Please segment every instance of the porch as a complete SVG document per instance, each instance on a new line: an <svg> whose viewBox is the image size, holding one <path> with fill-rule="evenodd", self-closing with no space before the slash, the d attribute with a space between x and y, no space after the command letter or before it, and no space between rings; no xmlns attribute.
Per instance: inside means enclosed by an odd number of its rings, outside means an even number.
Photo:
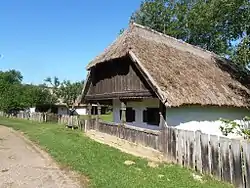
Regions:
<svg viewBox="0 0 250 188"><path fill-rule="evenodd" d="M166 124L165 120L166 114L166 109L158 98L145 98L143 99L121 99L123 100L115 99L103 101L101 101L103 100L95 101L97 107L97 111L96 115L101 115L100 106L105 103L107 106L107 104L112 107L112 120L111 120L114 125L125 125L132 126L144 129L155 130L161 130ZM88 109L88 115L92 114L93 109L93 105L89 102Z"/></svg>

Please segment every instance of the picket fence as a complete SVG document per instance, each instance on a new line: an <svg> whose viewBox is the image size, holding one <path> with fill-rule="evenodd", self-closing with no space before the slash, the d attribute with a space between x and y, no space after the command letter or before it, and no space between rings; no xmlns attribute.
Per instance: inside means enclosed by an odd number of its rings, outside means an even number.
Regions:
<svg viewBox="0 0 250 188"><path fill-rule="evenodd" d="M27 112L20 112L14 115L5 113L0 111L0 117L8 117L13 118L24 119L39 122L55 122L59 124L66 125L73 127L80 127L80 121L78 117L78 116L60 115L55 114L51 113L45 113L35 112L31 113Z"/></svg>
<svg viewBox="0 0 250 188"><path fill-rule="evenodd" d="M125 125L120 125L113 123L109 123L94 119L90 119L85 126L85 131L93 129L105 133L139 144L156 149L164 154L166 161L178 164L184 167L190 168L201 173L211 175L220 180L232 183L235 187L244 188L250 188L250 143L245 140L230 139L225 137L221 137L213 135L204 134L199 131L190 131L167 127L160 131L156 131Z"/></svg>
<svg viewBox="0 0 250 188"><path fill-rule="evenodd" d="M80 127L80 120L78 116L61 115L60 115L58 118L58 123L61 124L73 127Z"/></svg>

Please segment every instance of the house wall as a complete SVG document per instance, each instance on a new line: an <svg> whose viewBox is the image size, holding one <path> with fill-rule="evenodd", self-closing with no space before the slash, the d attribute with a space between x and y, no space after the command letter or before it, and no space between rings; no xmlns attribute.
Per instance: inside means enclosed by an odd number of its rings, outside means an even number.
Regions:
<svg viewBox="0 0 250 188"><path fill-rule="evenodd" d="M95 100L112 99L117 98L117 99L125 97L132 97L136 96L138 97L145 98L153 96L154 94L148 84L143 77L139 71L129 57L125 57L127 58L122 58L101 64L91 69L90 74L89 80L87 83L86 88L88 88L85 98L85 100L92 100L97 101Z"/></svg>
<svg viewBox="0 0 250 188"><path fill-rule="evenodd" d="M66 108L68 107L61 106L59 107L58 108L58 115L68 115L69 113L68 109Z"/></svg>
<svg viewBox="0 0 250 188"><path fill-rule="evenodd" d="M77 108L76 111L78 115L87 115L87 108L85 107L81 107L83 108Z"/></svg>
<svg viewBox="0 0 250 188"><path fill-rule="evenodd" d="M144 99L141 101L128 101L127 103L127 107L132 107L135 111L135 121L133 122L128 122L127 124L139 127L147 128L151 129L155 129L155 130L159 129L159 126L153 125L148 124L143 122L143 111L148 107L155 107L159 108L159 100L157 99L153 99L153 98L151 99ZM113 102L113 121L117 123L121 123L120 116L121 102L118 100L114 99Z"/></svg>
<svg viewBox="0 0 250 188"><path fill-rule="evenodd" d="M204 133L218 135L222 136L222 134L219 127L224 124L218 119L222 118L226 119L239 121L243 118L248 115L249 116L250 115L250 111L245 109L236 108L216 107L189 106L183 106L185 107L173 108L167 108L166 113L166 117L167 125L170 126L174 126L181 129L190 130L200 130ZM236 137L232 133L231 137Z"/></svg>

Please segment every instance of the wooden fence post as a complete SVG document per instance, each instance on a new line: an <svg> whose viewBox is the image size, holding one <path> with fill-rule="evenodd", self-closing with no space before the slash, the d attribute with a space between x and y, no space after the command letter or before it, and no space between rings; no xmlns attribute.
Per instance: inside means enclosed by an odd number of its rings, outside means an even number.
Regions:
<svg viewBox="0 0 250 188"><path fill-rule="evenodd" d="M242 151L240 140L232 139L231 140L230 158L231 163L230 161L231 179L231 183L237 187L245 187L244 184L244 176L243 155L241 155L241 149ZM249 152L248 155L249 157ZM243 152L244 154L244 151Z"/></svg>
<svg viewBox="0 0 250 188"><path fill-rule="evenodd" d="M250 143L248 141L244 141L242 144L243 152L242 157L243 155L244 163L244 168L243 166L245 177L245 186L246 188L250 188Z"/></svg>
<svg viewBox="0 0 250 188"><path fill-rule="evenodd" d="M222 180L224 181L231 182L230 168L229 153L230 155L229 148L230 150L229 145L229 140L228 138L220 137L220 158L221 164L222 176Z"/></svg>
<svg viewBox="0 0 250 188"><path fill-rule="evenodd" d="M197 131L195 131L195 156L196 164L197 172L198 170L201 174L202 172L202 166L201 151L201 141L200 139L201 135L201 131L199 130Z"/></svg>

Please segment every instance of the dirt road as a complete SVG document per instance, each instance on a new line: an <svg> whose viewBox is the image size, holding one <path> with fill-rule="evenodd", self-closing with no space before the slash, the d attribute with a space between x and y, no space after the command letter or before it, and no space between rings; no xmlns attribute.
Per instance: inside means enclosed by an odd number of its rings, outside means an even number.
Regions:
<svg viewBox="0 0 250 188"><path fill-rule="evenodd" d="M41 150L34 145L18 133L6 127L0 126L0 188L78 188L82 187L75 174L61 170L59 168L48 155L47 153Z"/></svg>

